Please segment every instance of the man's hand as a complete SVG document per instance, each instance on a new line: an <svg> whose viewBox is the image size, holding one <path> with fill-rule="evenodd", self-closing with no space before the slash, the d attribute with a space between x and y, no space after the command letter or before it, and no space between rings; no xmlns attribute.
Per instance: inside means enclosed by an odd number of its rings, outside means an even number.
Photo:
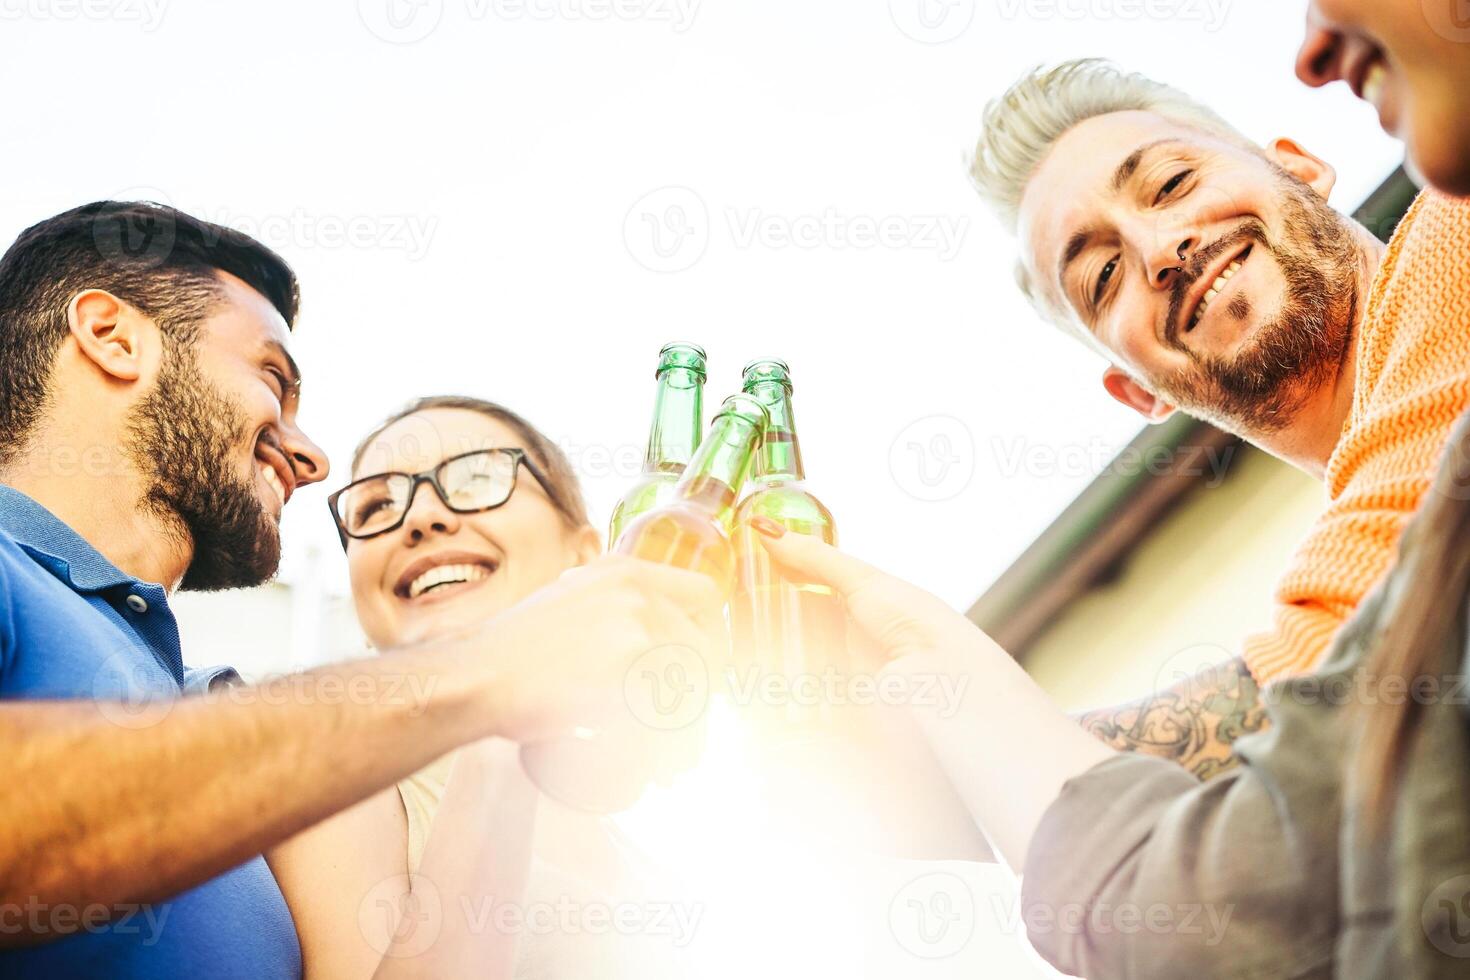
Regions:
<svg viewBox="0 0 1470 980"><path fill-rule="evenodd" d="M1112 748L1158 756L1178 763L1204 781L1233 768L1240 761L1233 753L1233 742L1243 735L1264 730L1268 724L1268 716L1258 688L1243 660L1237 659L1205 669L1181 683L1134 702L1088 711L1076 717L1084 728Z"/></svg>
<svg viewBox="0 0 1470 980"><path fill-rule="evenodd" d="M724 645L723 594L706 575L623 556L609 556L567 572L556 582L493 619L470 642L484 638L485 655L497 658L499 678L495 687L494 734L522 743L554 735L626 708L622 698L626 674L639 658L670 650L684 651L710 664Z"/></svg>

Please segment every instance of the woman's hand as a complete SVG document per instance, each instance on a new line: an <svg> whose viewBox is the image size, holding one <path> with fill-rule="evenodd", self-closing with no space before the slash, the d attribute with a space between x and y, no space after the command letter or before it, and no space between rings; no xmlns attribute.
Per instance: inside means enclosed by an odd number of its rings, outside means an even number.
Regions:
<svg viewBox="0 0 1470 980"><path fill-rule="evenodd" d="M810 535L787 533L782 525L765 517L752 520L752 527L761 533L764 546L794 581L810 581L830 586L844 597L850 619L864 634L882 665L911 656L975 651L981 644L993 645L970 621L934 595L848 555Z"/></svg>
<svg viewBox="0 0 1470 980"><path fill-rule="evenodd" d="M845 598L850 619L875 645L886 676L901 675L909 683L896 686L916 695L926 687L948 690L956 696L941 703L912 701L910 711L957 792L996 850L1014 869L1021 870L1030 841L1043 815L1066 781L1113 755L1112 751L1077 726L1034 682L1010 656L970 622L934 596L844 554L812 536L787 533L778 525L758 519L752 522L772 556L793 578L829 585Z"/></svg>

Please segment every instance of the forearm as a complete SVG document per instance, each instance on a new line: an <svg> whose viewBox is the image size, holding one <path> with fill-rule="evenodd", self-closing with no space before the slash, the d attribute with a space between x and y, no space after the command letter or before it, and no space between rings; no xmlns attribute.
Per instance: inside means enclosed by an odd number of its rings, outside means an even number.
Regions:
<svg viewBox="0 0 1470 980"><path fill-rule="evenodd" d="M922 682L925 677L946 677L962 695L944 710L915 707L913 713L933 750L970 813L985 832L997 854L1016 870L1023 868L1029 843L1042 817L1067 781L1115 754L1085 733L1055 704L1008 654L977 630L944 650L910 656L889 666L887 673L901 673Z"/></svg>
<svg viewBox="0 0 1470 980"><path fill-rule="evenodd" d="M1156 756L1179 764L1204 781L1233 768L1237 763L1232 744L1241 736L1263 730L1270 722L1259 689L1243 660L1237 659L1206 669L1180 683L1135 702L1089 711L1076 717L1082 727L1111 748Z"/></svg>
<svg viewBox="0 0 1470 980"><path fill-rule="evenodd" d="M51 904L106 905L160 900L206 880L413 770L457 745L490 732L488 713L481 708L488 673L462 651L418 650L307 672L287 691L253 688L152 706L146 715L128 718L93 702L9 703L0 708L0 783L26 790L0 795L0 903L37 900ZM28 937L14 934L0 941L25 943Z"/></svg>
<svg viewBox="0 0 1470 980"><path fill-rule="evenodd" d="M459 753L436 815L420 868L410 879L413 893L407 901L434 904L440 909L438 932L426 950L415 928L403 929L395 922L388 951L374 975L375 980L404 980L422 977L469 976L511 980L520 932L504 925L503 907L522 903L529 875L539 794L520 768L518 746L502 739L471 745Z"/></svg>

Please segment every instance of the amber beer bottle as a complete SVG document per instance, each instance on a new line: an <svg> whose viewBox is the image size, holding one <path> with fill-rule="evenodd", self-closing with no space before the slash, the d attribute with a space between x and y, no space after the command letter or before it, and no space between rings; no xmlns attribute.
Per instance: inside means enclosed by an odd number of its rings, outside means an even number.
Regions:
<svg viewBox="0 0 1470 980"><path fill-rule="evenodd" d="M741 394L728 397L665 503L636 517L621 530L616 550L623 554L702 572L714 579L728 596L733 584L735 561L730 539L737 490L746 480L767 419L766 409L751 396ZM520 752L523 768L542 791L565 805L595 813L617 812L635 803L649 782L677 767L666 760L679 757L690 741L677 734L641 730L636 720L612 730L588 731L525 745Z"/></svg>
<svg viewBox="0 0 1470 980"><path fill-rule="evenodd" d="M796 533L813 535L834 546L838 536L831 511L806 488L804 464L793 418L791 372L784 361L769 359L750 362L743 371L744 391L765 406L770 417L755 465L750 490L737 510L733 543L737 559L736 589L730 607L734 669L778 673L793 683L799 675L821 675L846 669L846 617L840 598L826 585L791 580L774 565L749 523L756 517L768 517ZM831 718L823 705L801 705L793 701L785 706L784 721L801 724Z"/></svg>
<svg viewBox="0 0 1470 980"><path fill-rule="evenodd" d="M670 500L674 486L692 458L699 443L702 424L702 396L706 375L707 356L702 348L692 344L672 343L661 349L655 376L657 384L653 417L641 476L616 504L611 517L608 539L609 550L615 549L624 528L638 516Z"/></svg>

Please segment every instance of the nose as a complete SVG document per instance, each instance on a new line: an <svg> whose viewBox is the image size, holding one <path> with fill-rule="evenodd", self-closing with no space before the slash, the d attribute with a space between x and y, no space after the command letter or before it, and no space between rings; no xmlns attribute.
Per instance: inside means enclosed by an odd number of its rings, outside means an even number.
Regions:
<svg viewBox="0 0 1470 980"><path fill-rule="evenodd" d="M322 449L318 446L298 428L291 426L283 429L282 448L290 461L298 486L323 481L329 474L330 466L328 458Z"/></svg>
<svg viewBox="0 0 1470 980"><path fill-rule="evenodd" d="M1314 4L1308 12L1305 36L1297 56L1295 66L1296 75L1305 84L1312 87L1320 87L1340 78L1343 49L1343 35L1326 27Z"/></svg>
<svg viewBox="0 0 1470 980"><path fill-rule="evenodd" d="M409 542L416 544L432 534L452 535L460 529L460 516L446 506L432 486L426 483L420 483L411 501L401 530Z"/></svg>
<svg viewBox="0 0 1470 980"><path fill-rule="evenodd" d="M1153 288L1163 291L1171 290L1186 267L1195 248L1195 238L1186 238L1171 246L1161 244L1147 259L1147 267L1150 284Z"/></svg>

